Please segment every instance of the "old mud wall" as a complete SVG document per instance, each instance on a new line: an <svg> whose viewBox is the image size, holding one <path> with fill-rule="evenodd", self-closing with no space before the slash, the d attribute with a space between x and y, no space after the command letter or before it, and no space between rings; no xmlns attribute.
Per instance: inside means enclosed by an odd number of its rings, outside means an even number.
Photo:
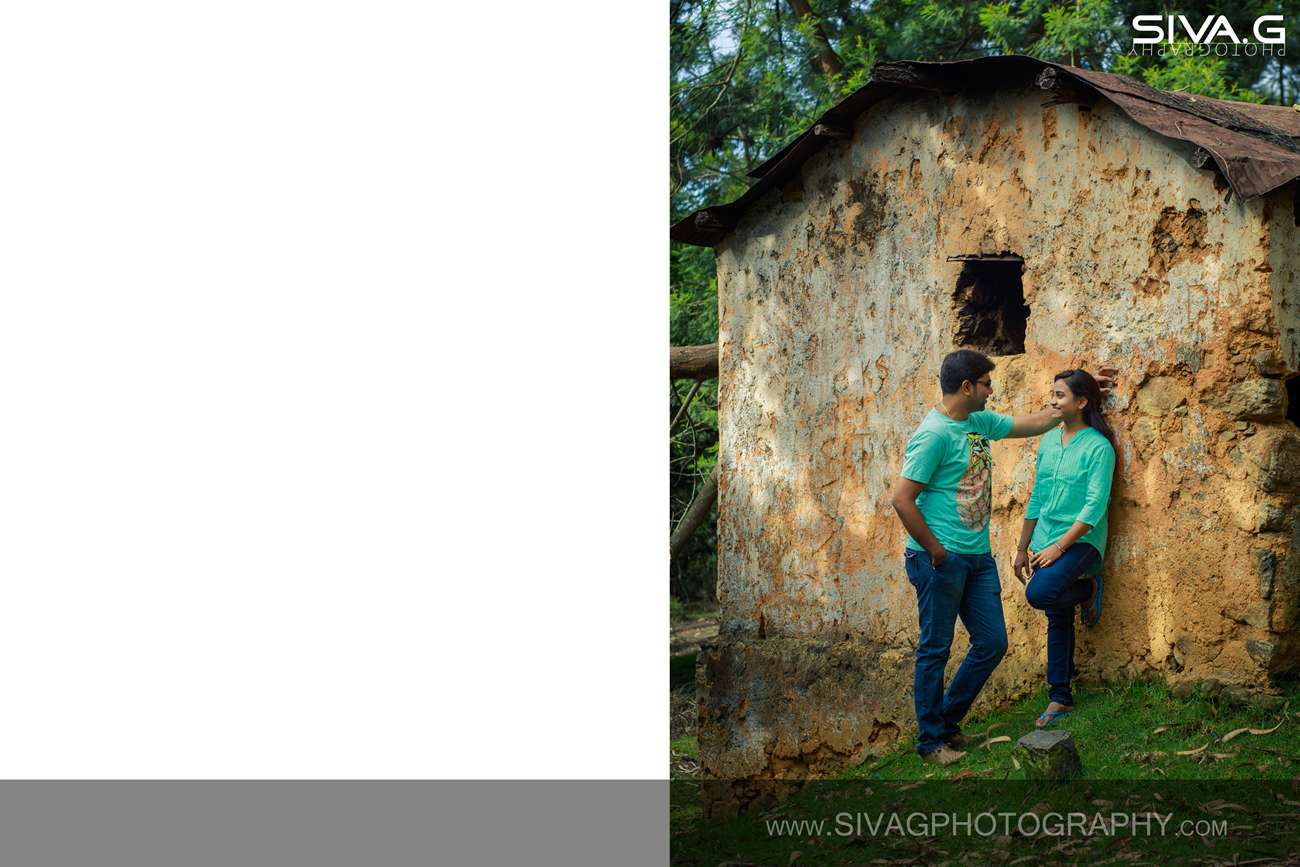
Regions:
<svg viewBox="0 0 1300 867"><path fill-rule="evenodd" d="M1244 203L1230 198L1216 173L1191 167L1187 148L1140 129L1111 104L1042 106L1042 93L1026 90L888 100L858 120L851 140L831 145L804 166L802 177L754 207L719 248L721 485L718 533L722 637L701 659L701 752L706 771L719 778L797 777L827 772L886 748L913 730L911 668L917 633L914 596L902 569L903 532L888 502L907 437L939 396L936 369L960 330L955 295L963 263L947 257L1011 252L1024 258L1023 291L1029 310L1022 354L998 357L990 409L1013 414L1043 407L1054 372L1113 360L1122 372L1109 408L1121 445L1121 473L1113 492L1105 617L1099 629L1080 632L1077 660L1086 677L1159 673L1173 681L1210 679L1250 687L1266 686L1269 672L1294 666L1298 651L1287 639L1300 567L1292 557L1293 508L1300 485L1300 435L1287 419L1285 377L1299 368L1291 191ZM994 444L992 543L1000 568L1011 649L975 709L1025 693L1043 681L1045 621L1027 602L1009 567L1031 482L1036 442L1009 440ZM960 635L948 674L966 651Z"/></svg>

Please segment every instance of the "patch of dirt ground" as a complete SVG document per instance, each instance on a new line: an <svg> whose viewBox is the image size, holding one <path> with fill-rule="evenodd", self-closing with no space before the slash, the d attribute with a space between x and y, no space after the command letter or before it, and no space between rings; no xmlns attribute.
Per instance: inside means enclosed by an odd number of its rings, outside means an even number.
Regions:
<svg viewBox="0 0 1300 867"><path fill-rule="evenodd" d="M676 740L696 735L698 709L693 672L694 658L703 643L716 637L719 631L717 606L704 608L693 608L687 616L677 619L672 623L670 633L670 654L672 658L672 685L670 695L670 738ZM675 752L672 757L674 774L690 776L698 773L698 764L689 757Z"/></svg>
<svg viewBox="0 0 1300 867"><path fill-rule="evenodd" d="M706 615L693 617L673 624L671 629L670 648L671 655L676 656L694 653L698 651L702 643L717 637L719 630L717 609Z"/></svg>

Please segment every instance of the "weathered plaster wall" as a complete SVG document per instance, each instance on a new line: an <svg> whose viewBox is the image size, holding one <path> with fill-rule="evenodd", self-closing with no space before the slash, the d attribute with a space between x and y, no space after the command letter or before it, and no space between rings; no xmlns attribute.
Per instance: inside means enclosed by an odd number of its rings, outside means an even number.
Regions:
<svg viewBox="0 0 1300 867"><path fill-rule="evenodd" d="M719 247L721 484L718 535L723 638L701 661L701 750L706 769L722 777L816 773L883 747L912 728L910 677L916 630L914 596L901 567L903 532L888 502L907 437L938 398L937 366L954 345L953 295L961 265L947 256L1010 251L1025 257L1024 292L1030 312L1024 354L997 359L991 408L1013 414L1043 407L1054 372L1113 360L1122 370L1110 411L1121 442L1122 473L1113 491L1105 619L1096 630L1081 631L1077 659L1086 676L1147 672L1257 686L1296 657L1278 636L1293 615L1279 586L1300 570L1290 557L1300 437L1285 419L1284 373L1300 369L1293 274L1295 245L1290 191L1247 203L1227 199L1215 173L1190 167L1185 147L1140 129L1111 105L1042 107L1042 93L1023 91L923 97L881 103L859 119L852 140L830 146L804 166L801 180L768 195ZM1043 679L1045 622L1026 602L1009 566L1032 479L1035 441L994 443L992 543L1001 571L1011 650L984 693L986 704L1035 688ZM827 649L842 641L875 646L861 693L829 704L785 687L817 675L818 657L796 663L787 649L772 657L763 640L777 637ZM949 672L966 652L963 636L954 649ZM831 756L821 729L838 731Z"/></svg>

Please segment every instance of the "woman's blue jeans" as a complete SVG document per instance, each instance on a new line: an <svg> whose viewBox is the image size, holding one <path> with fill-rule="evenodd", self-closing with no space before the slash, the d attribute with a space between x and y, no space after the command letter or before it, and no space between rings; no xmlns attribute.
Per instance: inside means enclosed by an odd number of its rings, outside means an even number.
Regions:
<svg viewBox="0 0 1300 867"><path fill-rule="evenodd" d="M1061 557L1048 566L1034 571L1026 589L1026 598L1030 605L1046 612L1048 622L1047 645L1047 676L1050 700L1065 705L1074 705L1070 684L1074 672L1075 626L1075 607L1092 596L1092 585L1084 573L1097 557L1097 549L1086 543L1077 542L1066 549Z"/></svg>
<svg viewBox="0 0 1300 867"><path fill-rule="evenodd" d="M970 555L949 552L940 567L934 568L928 553L908 548L904 554L907 577L916 591L920 630L914 677L914 697L918 726L917 752L923 756L944 745L944 737L960 732L959 725L988 678L1006 653L1008 641L1004 621L997 567L990 553ZM948 660L958 616L971 637L971 647L945 693L943 686L944 669Z"/></svg>

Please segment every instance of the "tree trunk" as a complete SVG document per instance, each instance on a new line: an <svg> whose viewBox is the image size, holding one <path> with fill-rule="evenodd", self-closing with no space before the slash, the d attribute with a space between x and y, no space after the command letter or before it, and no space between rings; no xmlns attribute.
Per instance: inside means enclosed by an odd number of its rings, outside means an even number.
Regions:
<svg viewBox="0 0 1300 867"><path fill-rule="evenodd" d="M707 520L718 492L718 469L716 465L703 488L697 494L670 539L670 558L675 560L682 548L694 533Z"/></svg>
<svg viewBox="0 0 1300 867"><path fill-rule="evenodd" d="M718 377L718 351L716 343L702 346L670 347L670 379L688 379L705 380Z"/></svg>
<svg viewBox="0 0 1300 867"><path fill-rule="evenodd" d="M810 19L813 26L815 36L820 45L818 61L823 71L828 78L839 74L843 71L843 63L831 45L829 38L820 20L813 12L807 0L788 0L789 4L798 20Z"/></svg>

